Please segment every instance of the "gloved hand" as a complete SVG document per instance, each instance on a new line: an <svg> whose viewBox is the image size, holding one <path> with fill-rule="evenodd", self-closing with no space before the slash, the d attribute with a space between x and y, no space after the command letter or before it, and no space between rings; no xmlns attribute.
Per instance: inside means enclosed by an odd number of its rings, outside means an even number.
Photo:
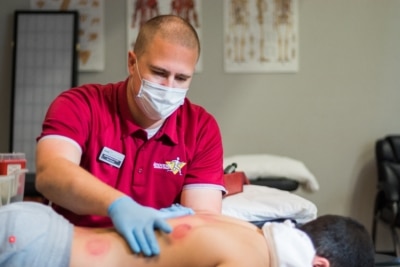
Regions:
<svg viewBox="0 0 400 267"><path fill-rule="evenodd" d="M192 215L195 213L192 209L181 205L177 203L174 204L173 203L170 207L161 209L159 210L163 213L162 216L164 218L169 218L183 216L188 215Z"/></svg>
<svg viewBox="0 0 400 267"><path fill-rule="evenodd" d="M172 227L164 220L169 218L181 216L188 214L188 208L173 207L167 208L171 210L159 211L153 208L143 206L137 203L131 198L126 195L115 200L108 208L108 214L112 221L116 229L125 239L134 253L142 253L147 256L158 255L160 251L154 230L157 229L166 233L171 233Z"/></svg>

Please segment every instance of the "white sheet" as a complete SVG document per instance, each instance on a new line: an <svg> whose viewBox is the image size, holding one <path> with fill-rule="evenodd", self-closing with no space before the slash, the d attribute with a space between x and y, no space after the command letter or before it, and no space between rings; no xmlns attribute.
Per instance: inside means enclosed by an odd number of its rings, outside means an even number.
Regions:
<svg viewBox="0 0 400 267"><path fill-rule="evenodd" d="M312 262L315 255L315 250L312 242L305 232L298 229L288 221L281 223L267 223L262 226L262 230L265 238L271 250L270 253L271 267L308 267L313 266Z"/></svg>
<svg viewBox="0 0 400 267"><path fill-rule="evenodd" d="M267 154L245 154L241 155L236 155L224 158L224 166L227 166L232 163L237 163L237 171L243 171L249 180L260 178L275 177L283 177L295 180L299 182L303 189L310 192L314 192L319 190L319 185L315 177L303 162L292 158Z"/></svg>
<svg viewBox="0 0 400 267"><path fill-rule="evenodd" d="M256 185L243 185L243 192L229 196L224 198L222 204L222 214L234 217L242 220L255 222L279 219L293 219L297 222L302 224L317 218L317 208L315 204L308 200L293 193L269 187Z"/></svg>

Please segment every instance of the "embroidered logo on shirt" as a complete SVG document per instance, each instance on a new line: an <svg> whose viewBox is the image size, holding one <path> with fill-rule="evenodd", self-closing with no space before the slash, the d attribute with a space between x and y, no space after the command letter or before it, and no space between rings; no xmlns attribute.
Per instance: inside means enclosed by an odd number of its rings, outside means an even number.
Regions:
<svg viewBox="0 0 400 267"><path fill-rule="evenodd" d="M169 168L168 172L169 171L174 172L172 173L177 174L179 172L180 175L182 175L181 170L186 164L185 162L180 162L179 159L180 159L178 156L176 160L168 161L165 162Z"/></svg>
<svg viewBox="0 0 400 267"><path fill-rule="evenodd" d="M177 159L169 161L166 161L165 164L161 163L157 163L155 162L153 163L153 167L156 169L164 169L168 171L168 172L172 172L173 174L177 174L178 172L181 176L182 174L181 170L186 164L185 162L181 162L179 157L177 157Z"/></svg>

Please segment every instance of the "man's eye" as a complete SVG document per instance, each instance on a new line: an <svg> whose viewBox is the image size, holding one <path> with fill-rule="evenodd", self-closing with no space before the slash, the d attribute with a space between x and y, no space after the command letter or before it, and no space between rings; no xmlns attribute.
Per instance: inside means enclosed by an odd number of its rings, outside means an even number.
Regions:
<svg viewBox="0 0 400 267"><path fill-rule="evenodd" d="M180 76L176 77L176 80L181 81L186 81L187 79L187 77L178 77Z"/></svg>
<svg viewBox="0 0 400 267"><path fill-rule="evenodd" d="M166 75L166 73L162 72L158 72L157 71L153 72L155 75L165 77Z"/></svg>

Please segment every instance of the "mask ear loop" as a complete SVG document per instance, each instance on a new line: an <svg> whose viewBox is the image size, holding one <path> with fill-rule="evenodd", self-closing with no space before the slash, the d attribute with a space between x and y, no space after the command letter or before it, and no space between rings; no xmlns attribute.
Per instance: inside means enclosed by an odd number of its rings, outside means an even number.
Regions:
<svg viewBox="0 0 400 267"><path fill-rule="evenodd" d="M138 68L138 62L137 59L135 63L139 78L142 84L142 78L140 72Z"/></svg>
<svg viewBox="0 0 400 267"><path fill-rule="evenodd" d="M139 91L136 96L137 97L141 95L143 83L143 80L140 73L138 66L138 61L136 58L135 66L136 64L137 73L140 80L140 87Z"/></svg>

